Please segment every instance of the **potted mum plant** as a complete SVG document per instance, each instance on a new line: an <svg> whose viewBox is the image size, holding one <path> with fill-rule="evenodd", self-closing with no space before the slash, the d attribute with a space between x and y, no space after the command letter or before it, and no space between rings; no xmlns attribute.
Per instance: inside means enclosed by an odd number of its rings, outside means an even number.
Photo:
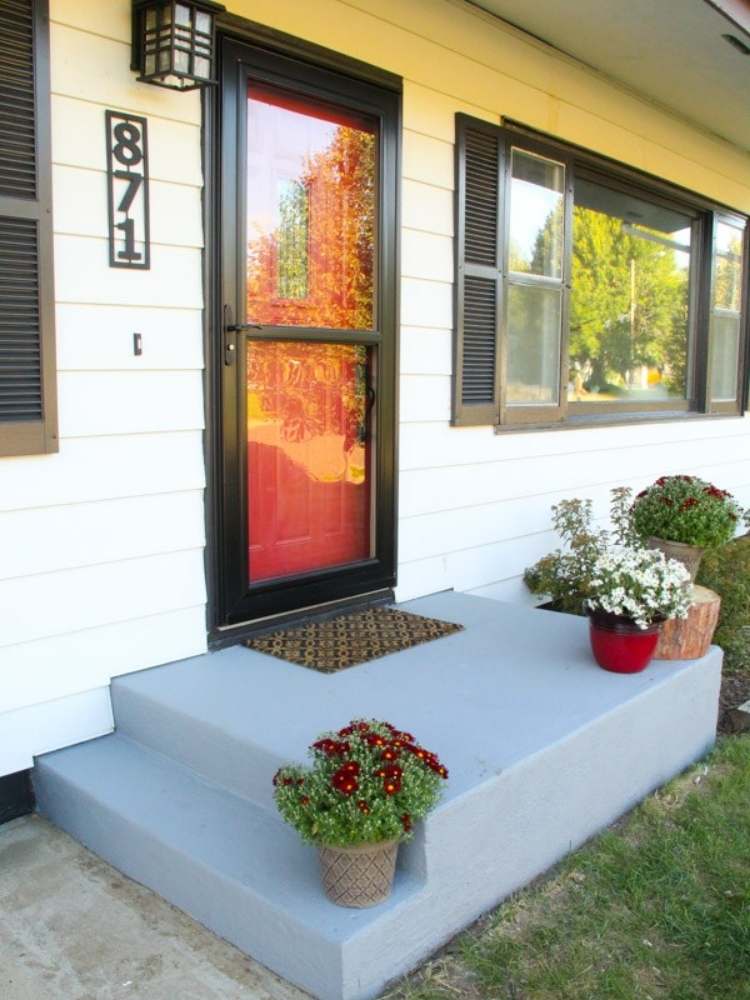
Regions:
<svg viewBox="0 0 750 1000"><path fill-rule="evenodd" d="M421 746L411 734L379 720L355 720L338 731L322 733L308 750L313 766L306 768L292 765L281 768L274 778L276 804L283 819L295 828L302 838L318 848L324 889L329 899L340 906L360 908L377 905L391 893L399 844L412 836L413 826L433 808L439 799L441 783L449 773L435 754Z"/></svg>
<svg viewBox="0 0 750 1000"><path fill-rule="evenodd" d="M644 670L656 651L661 624L668 619L687 617L692 598L689 573L680 561L667 559L661 550L623 546L609 546L602 550L593 565L586 605L590 621L590 638L592 650L597 663L606 670L619 673L635 673Z"/></svg>
<svg viewBox="0 0 750 1000"><path fill-rule="evenodd" d="M684 563L694 581L705 550L723 545L731 539L743 515L743 511L730 494L699 478L687 475L660 477L652 486L637 495L631 512L634 530L650 547L660 549L667 557L677 559Z"/></svg>

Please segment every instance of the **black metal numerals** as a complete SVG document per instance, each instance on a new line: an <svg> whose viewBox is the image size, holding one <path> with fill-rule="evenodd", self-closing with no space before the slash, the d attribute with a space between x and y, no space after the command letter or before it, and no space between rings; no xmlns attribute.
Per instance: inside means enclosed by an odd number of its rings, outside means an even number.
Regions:
<svg viewBox="0 0 750 1000"><path fill-rule="evenodd" d="M147 125L146 118L106 110L106 121L109 219L110 267L146 269L150 268L150 246Z"/></svg>

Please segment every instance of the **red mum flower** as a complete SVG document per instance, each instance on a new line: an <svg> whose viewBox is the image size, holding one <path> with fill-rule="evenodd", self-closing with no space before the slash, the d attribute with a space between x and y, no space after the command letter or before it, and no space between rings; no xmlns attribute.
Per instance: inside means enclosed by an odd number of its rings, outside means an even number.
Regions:
<svg viewBox="0 0 750 1000"><path fill-rule="evenodd" d="M342 768L332 775L331 782L332 786L338 791L347 796L352 794L358 789L359 784L355 776Z"/></svg>
<svg viewBox="0 0 750 1000"><path fill-rule="evenodd" d="M699 501L694 497L687 497L682 503L680 509L683 510L687 510L697 505Z"/></svg>
<svg viewBox="0 0 750 1000"><path fill-rule="evenodd" d="M336 773L347 773L351 775L358 775L360 771L360 764L356 761L348 761L338 770L340 771Z"/></svg>
<svg viewBox="0 0 750 1000"><path fill-rule="evenodd" d="M377 747L385 746L386 742L383 737L375 733L369 733L363 737L364 741L370 746Z"/></svg>
<svg viewBox="0 0 750 1000"><path fill-rule="evenodd" d="M388 796L395 794L401 790L402 769L396 765L390 765L382 769L384 782L384 790Z"/></svg>
<svg viewBox="0 0 750 1000"><path fill-rule="evenodd" d="M391 762L397 760L400 756L400 752L396 749L390 747L386 747L381 754L381 759Z"/></svg>
<svg viewBox="0 0 750 1000"><path fill-rule="evenodd" d="M300 798L300 804L304 807L308 806L310 802L310 798L309 797L305 795Z"/></svg>
<svg viewBox="0 0 750 1000"><path fill-rule="evenodd" d="M364 800L358 800L357 807L363 814L368 815L370 811L369 804Z"/></svg>
<svg viewBox="0 0 750 1000"><path fill-rule="evenodd" d="M639 499L643 497L648 493L648 489L645 489L640 492L637 495L636 499Z"/></svg>
<svg viewBox="0 0 750 1000"><path fill-rule="evenodd" d="M342 737L349 736L355 733L354 726L350 725L343 728L338 731L338 735Z"/></svg>
<svg viewBox="0 0 750 1000"><path fill-rule="evenodd" d="M663 486L665 485L667 481L667 477L661 477L656 480L656 484L659 486Z"/></svg>
<svg viewBox="0 0 750 1000"><path fill-rule="evenodd" d="M360 733L364 733L369 732L370 727L367 723L363 722L353 723L353 724Z"/></svg>
<svg viewBox="0 0 750 1000"><path fill-rule="evenodd" d="M412 821L410 816L407 812L401 816L401 821L403 828L406 833L410 832L412 828Z"/></svg>

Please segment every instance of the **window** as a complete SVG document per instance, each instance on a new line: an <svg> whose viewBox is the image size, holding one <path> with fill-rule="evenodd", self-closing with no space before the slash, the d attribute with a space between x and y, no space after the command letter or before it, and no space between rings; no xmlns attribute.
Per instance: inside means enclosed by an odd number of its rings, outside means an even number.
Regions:
<svg viewBox="0 0 750 1000"><path fill-rule="evenodd" d="M457 246L454 422L458 424L543 425L566 422L573 426L608 415L672 415L689 412L738 412L744 353L743 310L745 218L720 211L703 200L570 147L515 129L503 129L459 114L457 118Z"/></svg>
<svg viewBox="0 0 750 1000"><path fill-rule="evenodd" d="M0 5L0 64L3 68L0 84L0 294L0 455L25 455L57 451L55 390L51 226L51 174L49 121L49 52L47 6L46 0L18 0Z"/></svg>

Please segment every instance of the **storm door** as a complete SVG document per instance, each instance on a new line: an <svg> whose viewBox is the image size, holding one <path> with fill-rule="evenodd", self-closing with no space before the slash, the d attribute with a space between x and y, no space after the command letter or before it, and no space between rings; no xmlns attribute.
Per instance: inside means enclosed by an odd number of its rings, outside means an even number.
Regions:
<svg viewBox="0 0 750 1000"><path fill-rule="evenodd" d="M385 89L226 39L223 45L221 148L223 350L221 391L222 511L221 620L226 626L378 592L394 583L394 384L397 95Z"/></svg>

